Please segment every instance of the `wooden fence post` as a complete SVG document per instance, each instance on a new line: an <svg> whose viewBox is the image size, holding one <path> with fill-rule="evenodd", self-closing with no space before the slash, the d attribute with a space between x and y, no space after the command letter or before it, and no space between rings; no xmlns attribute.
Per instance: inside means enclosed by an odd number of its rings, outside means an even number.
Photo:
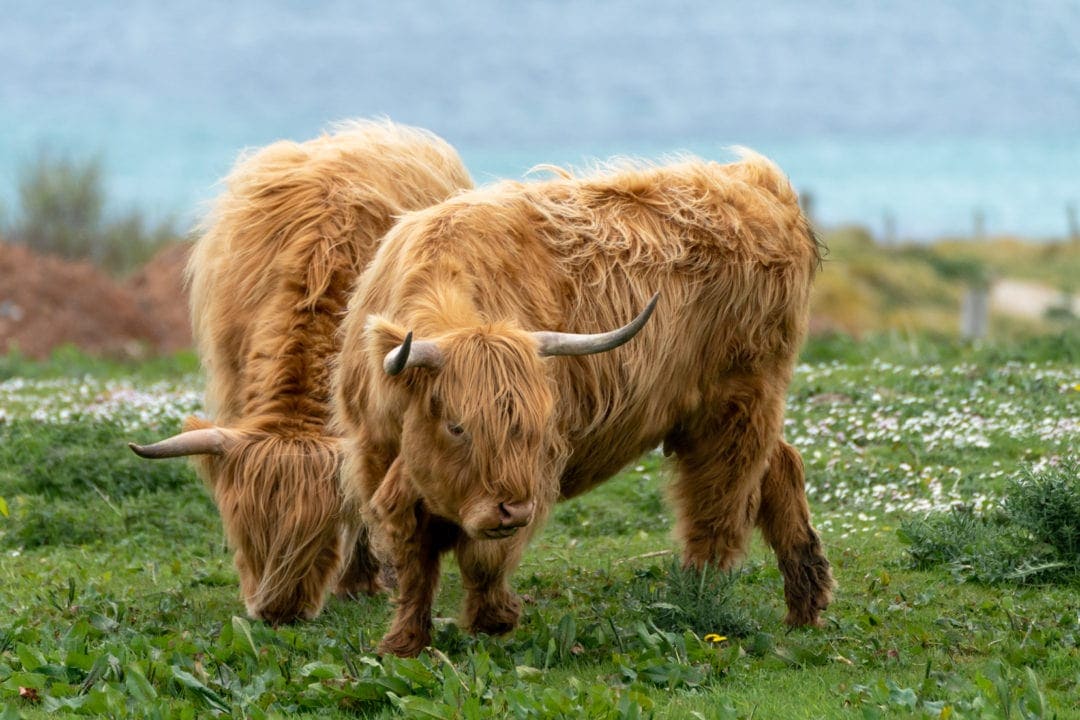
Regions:
<svg viewBox="0 0 1080 720"><path fill-rule="evenodd" d="M980 340L986 337L989 326L989 286L984 283L973 283L968 285L962 302L961 313L961 337L965 340Z"/></svg>

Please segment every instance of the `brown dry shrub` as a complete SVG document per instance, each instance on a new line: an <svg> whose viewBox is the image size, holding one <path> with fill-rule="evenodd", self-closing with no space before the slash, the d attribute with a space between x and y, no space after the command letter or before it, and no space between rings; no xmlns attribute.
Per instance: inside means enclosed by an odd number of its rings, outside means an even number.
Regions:
<svg viewBox="0 0 1080 720"><path fill-rule="evenodd" d="M153 346L158 353L172 353L192 346L192 340L188 310L188 293L183 280L183 274L192 245L187 242L167 244L125 282L125 287L134 294L139 306L153 330Z"/></svg>
<svg viewBox="0 0 1080 720"><path fill-rule="evenodd" d="M44 358L54 349L65 344L73 344L89 354L113 357L141 357L154 345L155 331L130 290L120 286L101 270L86 261L75 262L37 254L28 248L0 241L0 355L16 350L25 356L36 359Z"/></svg>

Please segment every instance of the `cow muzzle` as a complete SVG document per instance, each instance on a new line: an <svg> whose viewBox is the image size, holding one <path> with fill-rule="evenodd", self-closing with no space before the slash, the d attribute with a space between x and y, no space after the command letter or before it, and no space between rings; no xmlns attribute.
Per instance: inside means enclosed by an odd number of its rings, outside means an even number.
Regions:
<svg viewBox="0 0 1080 720"><path fill-rule="evenodd" d="M481 528L480 533L484 538L497 539L509 537L515 534L519 528L526 526L532 521L535 509L535 503L532 499L524 502L500 502L497 507L498 513L498 525Z"/></svg>

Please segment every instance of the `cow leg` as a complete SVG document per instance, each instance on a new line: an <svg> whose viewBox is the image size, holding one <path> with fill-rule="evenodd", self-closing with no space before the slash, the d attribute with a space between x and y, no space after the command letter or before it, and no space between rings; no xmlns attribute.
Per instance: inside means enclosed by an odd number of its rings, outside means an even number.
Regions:
<svg viewBox="0 0 1080 720"><path fill-rule="evenodd" d="M434 535L427 526L429 522L421 522L412 541L394 546L393 563L398 580L395 614L390 629L380 642L378 648L379 652L406 657L416 656L431 643L432 617L432 607L438 584L442 548L436 543Z"/></svg>
<svg viewBox="0 0 1080 720"><path fill-rule="evenodd" d="M710 564L729 570L743 557L758 510L762 479L769 458L779 438L782 425L783 391L776 379L747 374L726 378L703 406L708 409L680 423L678 434L666 443L676 453L678 474L672 493L677 515L676 534L684 544L683 566L700 570Z"/></svg>
<svg viewBox="0 0 1080 720"><path fill-rule="evenodd" d="M395 456L360 439L359 446L346 453L341 473L344 495L341 512L344 519L342 537L342 555L345 559L337 583L335 594L340 597L356 597L361 594L374 595L382 590L397 587L392 562L382 562L374 546L373 532L368 522L378 523L377 517L366 517L363 508L369 505L372 497L379 489L393 464Z"/></svg>
<svg viewBox="0 0 1080 720"><path fill-rule="evenodd" d="M367 595L375 595L386 587L393 587L393 575L389 568L383 568L370 546L368 529L361 520L357 519L346 524L342 539L343 549L342 555L346 559L338 578L335 593L339 597L357 597L362 594Z"/></svg>
<svg viewBox="0 0 1080 720"><path fill-rule="evenodd" d="M803 463L797 450L781 440L774 451L762 483L761 500L757 521L767 542L777 554L778 564L784 579L785 598L788 611L785 622L791 626L820 625L820 613L830 604L833 581L829 564L822 550L820 540L810 521L810 514L805 494Z"/></svg>
<svg viewBox="0 0 1080 720"><path fill-rule="evenodd" d="M504 634L516 627L521 613L521 604L517 595L510 590L507 580L518 564L530 534L527 530L522 530L512 537L500 540L478 540L463 536L455 547L455 551L466 592L465 607L461 623L470 633Z"/></svg>
<svg viewBox="0 0 1080 720"><path fill-rule="evenodd" d="M394 461L368 503L366 516L379 556L388 558L394 569L398 583L395 614L390 629L379 644L379 652L414 657L430 644L432 624L431 613L439 578L440 556L457 541L459 532L455 526L431 515L424 509L420 498L402 472L400 461Z"/></svg>

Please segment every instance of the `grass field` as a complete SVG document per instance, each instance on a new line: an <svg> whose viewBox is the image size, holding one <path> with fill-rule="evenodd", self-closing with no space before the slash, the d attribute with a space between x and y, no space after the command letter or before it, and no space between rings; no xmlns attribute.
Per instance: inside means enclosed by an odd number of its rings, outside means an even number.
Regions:
<svg viewBox="0 0 1080 720"><path fill-rule="evenodd" d="M199 409L200 383L190 356L127 369L65 353L45 364L0 359L0 705L3 718L82 714L103 716L202 717L354 716L572 718L1080 717L1080 558L1063 556L1038 566L1048 551L1032 533L1011 536L1020 546L995 582L975 582L969 559L986 547L963 548L960 555L913 554L919 528L966 506L968 517L992 519L1018 478L1056 478L1065 491L1080 496L1080 344L1074 336L977 351L906 338L854 343L840 339L808 347L790 395L786 437L804 453L812 509L839 584L823 629L788 631L782 626L782 582L773 557L757 538L744 565L733 575L681 573L664 496L667 471L660 456L648 454L600 489L560 507L525 557L514 584L527 600L521 626L506 638L465 637L452 621L462 597L456 568L448 562L437 606L436 650L409 661L372 654L391 612L386 598L330 602L317 621L278 629L244 619L235 575L214 506L186 463L139 461L124 445L175 431L182 416Z"/></svg>

